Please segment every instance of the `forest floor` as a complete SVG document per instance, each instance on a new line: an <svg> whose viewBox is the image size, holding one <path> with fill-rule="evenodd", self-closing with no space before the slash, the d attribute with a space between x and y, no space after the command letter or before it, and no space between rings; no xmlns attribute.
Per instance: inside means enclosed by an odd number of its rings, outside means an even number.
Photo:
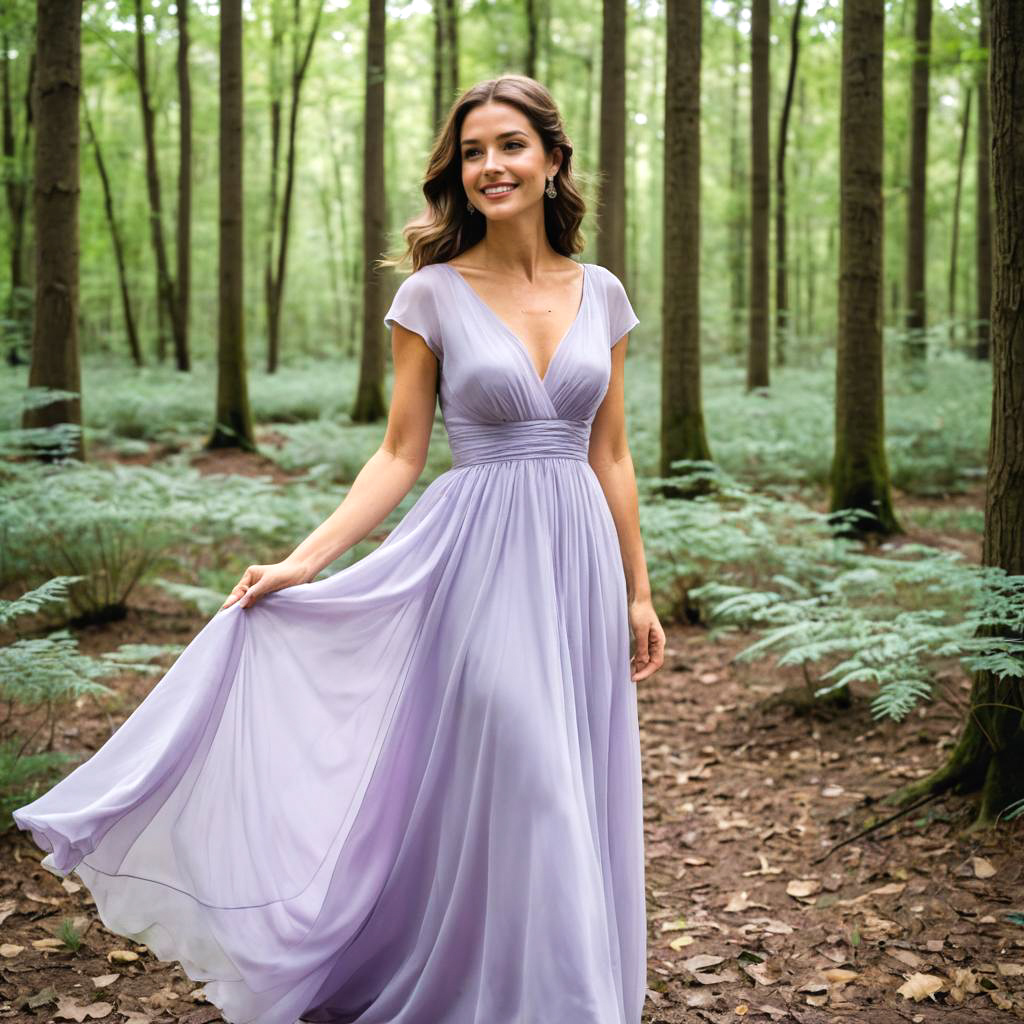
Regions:
<svg viewBox="0 0 1024 1024"><path fill-rule="evenodd" d="M903 723L874 721L863 692L846 709L813 700L799 671L733 661L754 636L726 633L713 641L704 627L669 625L663 670L637 686L643 752L649 961L644 1024L715 1024L740 1020L832 1024L838 1021L982 1024L1024 1019L1024 819L994 831L970 833L973 806L967 797L944 796L865 835L860 832L897 812L880 799L940 764L962 721L970 683L954 664L938 678L934 700ZM72 875L62 880L39 866L40 852L24 832L0 832L0 1020L202 1023L222 1020L179 965L157 961L150 952L107 931L97 918L91 897ZM136 592L125 620L75 630L82 651L95 654L129 642L186 644L207 620L152 586ZM115 709L88 699L55 740L61 750L95 751L154 685L154 677L125 676L108 682L123 696ZM210 471L268 472L263 463L236 455L203 459ZM903 539L959 549L977 561L977 538L914 534ZM57 937L66 918L82 935L75 951ZM954 500L980 502L978 493ZM551 1020L523 1024L576 1024Z"/></svg>

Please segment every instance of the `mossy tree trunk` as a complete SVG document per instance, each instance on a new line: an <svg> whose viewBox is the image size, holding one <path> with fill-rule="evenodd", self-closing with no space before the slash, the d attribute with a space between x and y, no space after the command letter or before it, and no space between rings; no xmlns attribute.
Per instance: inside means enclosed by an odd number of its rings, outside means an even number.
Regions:
<svg viewBox="0 0 1024 1024"><path fill-rule="evenodd" d="M882 320L883 278L883 87L884 0L844 0L843 17L840 153L840 197L839 322L836 380L835 448L832 466L830 511L855 509L865 514L852 532L888 535L900 531L892 506L890 483L885 451Z"/></svg>
<svg viewBox="0 0 1024 1024"><path fill-rule="evenodd" d="M995 250L991 336L993 387L983 564L1000 567L1013 576L1024 576L1024 248L1018 243L1024 232L1024 99L1024 6L1017 0L992 0L990 70L992 188L995 202ZM981 791L976 826L990 826L1013 803L1024 798L1024 680L1018 677L1001 679L987 672L975 673L967 721L948 760L936 773L892 795L890 802L905 803L922 795L947 791Z"/></svg>

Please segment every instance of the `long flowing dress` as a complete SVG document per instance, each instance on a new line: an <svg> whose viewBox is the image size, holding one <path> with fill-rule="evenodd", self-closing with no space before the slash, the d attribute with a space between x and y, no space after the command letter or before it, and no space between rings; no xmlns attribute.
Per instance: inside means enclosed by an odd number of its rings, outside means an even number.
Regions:
<svg viewBox="0 0 1024 1024"><path fill-rule="evenodd" d="M106 928L146 944L158 959L179 962L231 1024L639 1024L647 986L640 744L622 558L608 502L586 455L592 419L610 383L610 348L638 322L618 277L598 265L584 264L582 301L542 380L525 346L453 266L437 262L405 278L385 318L419 334L441 362L440 400L454 465L433 480L378 549L333 575L217 611L106 745L46 793L13 814L46 855L41 863L59 876L74 871L91 893Z"/></svg>

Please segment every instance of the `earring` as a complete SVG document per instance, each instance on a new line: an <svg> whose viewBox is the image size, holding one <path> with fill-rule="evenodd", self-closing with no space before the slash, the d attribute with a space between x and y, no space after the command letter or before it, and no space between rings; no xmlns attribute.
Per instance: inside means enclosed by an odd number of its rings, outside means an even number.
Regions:
<svg viewBox="0 0 1024 1024"><path fill-rule="evenodd" d="M476 208L473 205L471 201L467 200L467 204L466 204L468 212L471 214L476 212Z"/></svg>
<svg viewBox="0 0 1024 1024"><path fill-rule="evenodd" d="M550 198L554 198L558 195L553 185L553 177L548 177L548 184L545 190L545 194Z"/></svg>

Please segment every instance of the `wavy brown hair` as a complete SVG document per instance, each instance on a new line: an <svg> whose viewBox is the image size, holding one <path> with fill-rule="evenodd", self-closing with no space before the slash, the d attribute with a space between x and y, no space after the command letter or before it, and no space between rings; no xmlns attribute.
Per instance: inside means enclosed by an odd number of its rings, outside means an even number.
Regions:
<svg viewBox="0 0 1024 1024"><path fill-rule="evenodd" d="M480 213L470 214L467 209L467 198L461 177L461 150L459 142L463 122L471 109L494 100L514 106L525 115L540 138L546 154L551 154L556 147L561 149L562 161L554 179L557 198L544 200L546 234L551 245L557 252L570 257L584 249L584 239L580 226L586 209L572 166L573 147L553 98L543 85L526 75L509 74L479 83L464 92L453 105L434 143L421 187L428 205L402 228L406 248L400 255L393 252L375 263L378 268L412 265L413 272L428 264L448 261L481 240L486 235L486 218Z"/></svg>

